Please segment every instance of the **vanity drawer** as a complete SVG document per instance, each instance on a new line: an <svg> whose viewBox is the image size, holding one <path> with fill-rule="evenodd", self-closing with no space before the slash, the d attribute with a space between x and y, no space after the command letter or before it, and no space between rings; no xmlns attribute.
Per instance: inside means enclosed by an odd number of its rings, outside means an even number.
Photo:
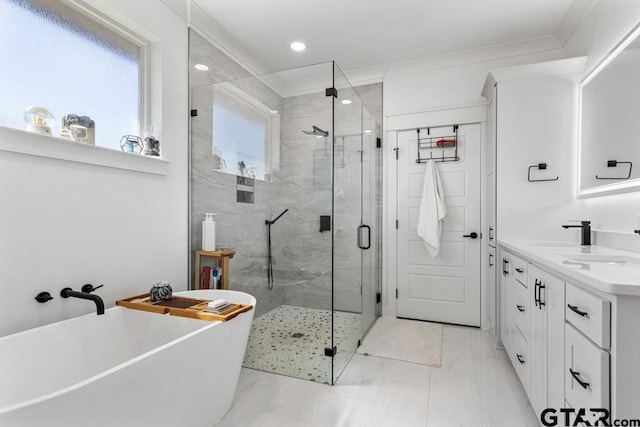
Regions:
<svg viewBox="0 0 640 427"><path fill-rule="evenodd" d="M565 323L565 399L577 408L609 408L609 353L603 350L587 339L570 324Z"/></svg>
<svg viewBox="0 0 640 427"><path fill-rule="evenodd" d="M515 342L516 351L515 358L513 361L514 366L517 373L525 390L528 390L530 385L530 351L529 344L521 333L516 330L515 337L516 344Z"/></svg>
<svg viewBox="0 0 640 427"><path fill-rule="evenodd" d="M520 258L513 256L512 258L513 270L514 278L526 287L528 286L527 278L528 270L528 263L524 260Z"/></svg>
<svg viewBox="0 0 640 427"><path fill-rule="evenodd" d="M566 289L566 297L565 316L566 320L601 347L605 349L610 349L610 317L611 303L597 296L568 283Z"/></svg>
<svg viewBox="0 0 640 427"><path fill-rule="evenodd" d="M518 282L515 282L515 293L516 293L514 310L515 314L515 324L527 341L530 337L530 326L531 322L529 290Z"/></svg>

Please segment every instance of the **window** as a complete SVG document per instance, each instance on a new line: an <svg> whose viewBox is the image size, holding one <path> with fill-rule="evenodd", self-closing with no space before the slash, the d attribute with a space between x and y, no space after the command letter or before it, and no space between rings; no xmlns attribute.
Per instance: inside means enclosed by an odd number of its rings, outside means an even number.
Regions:
<svg viewBox="0 0 640 427"><path fill-rule="evenodd" d="M212 139L214 159L214 169L241 176L247 176L261 180L269 180L270 173L276 169L276 155L273 151L279 142L280 117L277 111L271 110L266 106L246 92L232 84L222 83L214 86L212 126Z"/></svg>
<svg viewBox="0 0 640 427"><path fill-rule="evenodd" d="M0 126L25 129L25 112L30 106L44 107L56 117L48 122L53 136L61 136L61 118L68 115L88 116L95 124L95 145L120 150L119 142L123 135L141 135L141 74L144 45L133 36L112 25L100 23L62 2L49 0L0 0Z"/></svg>

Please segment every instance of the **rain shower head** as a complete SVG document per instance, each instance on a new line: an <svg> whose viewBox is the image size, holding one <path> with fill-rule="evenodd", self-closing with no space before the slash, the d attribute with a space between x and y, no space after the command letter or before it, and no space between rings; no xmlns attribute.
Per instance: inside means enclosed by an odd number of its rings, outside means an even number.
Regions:
<svg viewBox="0 0 640 427"><path fill-rule="evenodd" d="M311 131L304 130L302 131L304 134L311 135L321 137L328 137L329 133L329 132L322 129L314 125L312 126L313 130Z"/></svg>

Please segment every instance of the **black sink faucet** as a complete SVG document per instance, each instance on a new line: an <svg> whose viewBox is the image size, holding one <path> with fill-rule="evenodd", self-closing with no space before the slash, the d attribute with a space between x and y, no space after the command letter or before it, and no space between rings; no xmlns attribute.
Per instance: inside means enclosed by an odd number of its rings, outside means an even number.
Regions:
<svg viewBox="0 0 640 427"><path fill-rule="evenodd" d="M574 221L582 223L579 225L562 225L562 227L566 229L571 228L581 228L581 245L587 246L591 245L591 221Z"/></svg>
<svg viewBox="0 0 640 427"><path fill-rule="evenodd" d="M81 287L81 292L75 291L68 287L61 290L60 295L63 298L67 298L71 297L93 301L95 303L98 315L104 314L104 303L102 299L99 295L92 294L93 291L103 286L103 285L98 286L94 288L92 284L86 284Z"/></svg>

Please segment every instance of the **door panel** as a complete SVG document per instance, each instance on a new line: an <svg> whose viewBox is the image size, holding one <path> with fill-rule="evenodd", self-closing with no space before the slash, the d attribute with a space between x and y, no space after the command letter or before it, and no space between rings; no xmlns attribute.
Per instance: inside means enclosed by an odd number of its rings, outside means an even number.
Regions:
<svg viewBox="0 0 640 427"><path fill-rule="evenodd" d="M439 256L430 257L416 231L425 167L425 163L416 163L417 143L417 134L415 130L398 132L398 143L397 212L399 223L397 234L397 285L398 291L397 312L399 317L480 326L480 239L463 238L464 234L480 231L480 124L458 126L458 153L461 161L437 163L443 186L447 215L444 222ZM430 128L430 137L447 136L452 135L452 127ZM421 135L426 134L423 128Z"/></svg>

